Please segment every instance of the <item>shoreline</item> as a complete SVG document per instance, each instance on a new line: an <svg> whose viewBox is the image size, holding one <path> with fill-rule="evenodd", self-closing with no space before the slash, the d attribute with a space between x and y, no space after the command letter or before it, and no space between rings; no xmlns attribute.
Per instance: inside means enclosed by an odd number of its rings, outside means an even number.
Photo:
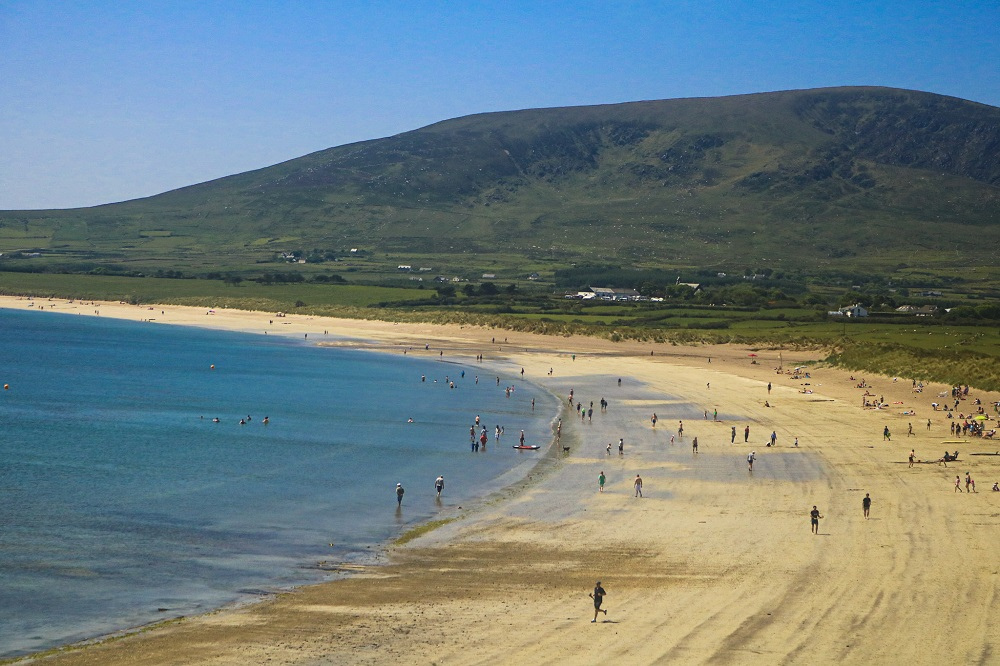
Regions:
<svg viewBox="0 0 1000 666"><path fill-rule="evenodd" d="M481 506L502 501L530 483L529 476L534 476L558 463L553 444L555 424L564 406L556 399L552 417L547 424L553 429L547 440L528 467L518 462L491 481L483 494L468 499L459 506L452 507L410 527L401 533L371 545L372 550L344 559L303 560L300 568L317 573L316 579L292 584L262 584L260 590L252 596L244 593L217 606L210 605L190 615L170 616L108 630L102 633L17 656L0 657L0 664L22 662L75 651L140 634L190 618L237 610L268 601L301 588L335 581L382 565L389 550L444 525L475 513ZM233 311L223 310L221 320L229 325L217 326L217 319L193 320L205 309L193 308L184 313L184 322L165 322L163 316L171 306L134 306L123 303L80 301L52 298L10 297L0 296L0 309L16 309L53 314L95 316L103 307L108 318L144 323L205 328L211 330L262 335L259 331L248 330L225 319ZM292 320L292 330L272 328L279 337L289 338L292 344L343 349L382 354L399 354L403 347L383 344L361 337L343 337L322 332L323 339L317 342L298 338L299 328L311 328L306 324ZM449 365L459 365L469 371L486 369L490 373L498 371L499 363L485 366L464 358L448 360ZM273 315L236 310L241 316L258 314L273 321ZM300 318L312 322L313 317Z"/></svg>
<svg viewBox="0 0 1000 666"><path fill-rule="evenodd" d="M307 586L243 608L226 609L35 660L85 664L172 663L322 663L377 664L396 661L457 664L520 661L595 663L618 657L633 663L717 661L747 663L929 663L958 658L986 664L1000 646L1000 575L994 562L1000 519L1000 494L990 491L1000 460L968 454L1000 448L1000 442L963 441L959 464L906 466L906 454L913 447L920 459L936 459L949 439L945 414L928 407L943 385L912 393L910 381L868 376L871 390L886 397L884 410L861 409L861 391L848 372L818 366L811 351L783 350L784 369L806 364L810 377L776 373L778 351L761 351L752 366L743 347L691 347L498 332L511 342L489 343L496 330L288 316L278 330L307 340L386 351L437 344L446 357L470 358L484 352L489 360L524 367L532 380L564 400L570 388L585 403L608 397L611 406L589 421L564 416L564 438L572 438L571 451L543 477L400 546L388 545L386 563L344 579ZM100 304L101 315L138 319L154 311L156 322L262 333L269 314L222 311L210 316L203 309ZM588 592L598 578L608 590L609 615L594 625ZM977 479L979 494L956 493L952 480L968 471ZM815 503L823 513L818 536L808 532L808 509ZM85 313L89 305L52 300L53 311ZM860 500L867 491L873 496L872 520L861 518ZM606 455L605 445L625 437L625 455ZM962 411L978 396L987 407L1000 396L973 390ZM744 457L751 446L759 453L753 475L748 474ZM645 498L633 497L632 478L643 476ZM608 487L597 492L597 472L607 471ZM323 340L323 330L355 340ZM764 445L771 431L778 437L775 450ZM17 298L2 297L0 307L16 307ZM892 442L882 442L882 427L892 429ZM692 437L700 438L699 453L690 451ZM675 433L680 418L686 427L682 438Z"/></svg>

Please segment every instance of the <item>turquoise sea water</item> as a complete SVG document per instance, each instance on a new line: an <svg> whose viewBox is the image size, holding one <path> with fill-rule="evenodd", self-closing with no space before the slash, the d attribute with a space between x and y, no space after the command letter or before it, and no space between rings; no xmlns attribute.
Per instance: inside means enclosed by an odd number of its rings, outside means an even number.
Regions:
<svg viewBox="0 0 1000 666"><path fill-rule="evenodd" d="M557 400L509 371L496 383L497 370L405 356L313 347L296 340L71 315L0 310L0 383L11 387L0 392L0 657L17 655L171 617L195 613L285 587L322 580L317 562L368 558L379 545L413 525L500 487L528 470L538 455L511 449L521 428L532 443L548 444ZM469 429L478 414L490 433L490 446L477 454L469 450ZM433 481L439 473L447 480L442 503L434 500ZM397 511L394 488L398 481L407 489L402 509ZM492 441L497 423L508 433L499 446ZM517 386L509 398L502 389Z"/></svg>

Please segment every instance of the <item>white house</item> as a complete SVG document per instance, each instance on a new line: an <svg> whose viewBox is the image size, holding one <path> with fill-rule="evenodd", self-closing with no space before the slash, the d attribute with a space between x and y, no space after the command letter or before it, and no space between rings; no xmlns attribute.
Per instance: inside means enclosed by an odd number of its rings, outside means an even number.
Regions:
<svg viewBox="0 0 1000 666"><path fill-rule="evenodd" d="M868 317L868 310L862 307L858 304L843 307L836 311L831 311L827 313L832 316L861 317Z"/></svg>

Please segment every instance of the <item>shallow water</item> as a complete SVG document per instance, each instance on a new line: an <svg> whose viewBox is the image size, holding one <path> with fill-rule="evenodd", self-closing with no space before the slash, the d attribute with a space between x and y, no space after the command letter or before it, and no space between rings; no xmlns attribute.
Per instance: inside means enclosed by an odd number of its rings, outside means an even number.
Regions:
<svg viewBox="0 0 1000 666"><path fill-rule="evenodd" d="M317 561L362 559L392 536L453 506L495 490L511 471L525 474L535 460L509 448L521 428L535 443L547 443L557 400L509 371L496 386L496 371L404 356L314 347L276 336L259 336L60 314L0 310L1 384L11 385L0 397L0 656L13 656L157 620L204 610L287 586L321 580ZM470 453L469 428L479 413L491 439L485 452ZM434 501L433 479L442 473L447 481L442 503ZM397 511L394 489L398 481L407 489L402 509ZM507 442L493 444L493 427L503 424ZM507 384L518 387L508 399L502 389Z"/></svg>

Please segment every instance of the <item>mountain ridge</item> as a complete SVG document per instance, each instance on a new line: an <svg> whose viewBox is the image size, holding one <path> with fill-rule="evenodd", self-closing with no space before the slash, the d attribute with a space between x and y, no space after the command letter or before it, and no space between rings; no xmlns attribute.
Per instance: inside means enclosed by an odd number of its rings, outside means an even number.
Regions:
<svg viewBox="0 0 1000 666"><path fill-rule="evenodd" d="M181 188L150 197L86 209L0 212L0 250L13 249L17 219L48 242L48 249L110 251L116 233L131 243L117 251L117 261L171 261L166 248L191 255L208 242L245 264L286 249L363 247L388 256L427 256L456 267L475 255L476 266L509 264L511 270L579 262L611 262L638 266L731 265L737 262L832 268L847 259L887 271L902 263L922 263L951 272L963 264L989 265L977 252L959 261L943 255L961 251L970 234L979 243L1000 244L1000 108L931 93L876 87L848 87L483 113L443 121L392 136L332 147L269 167ZM170 232L171 243L141 235L151 228Z"/></svg>

